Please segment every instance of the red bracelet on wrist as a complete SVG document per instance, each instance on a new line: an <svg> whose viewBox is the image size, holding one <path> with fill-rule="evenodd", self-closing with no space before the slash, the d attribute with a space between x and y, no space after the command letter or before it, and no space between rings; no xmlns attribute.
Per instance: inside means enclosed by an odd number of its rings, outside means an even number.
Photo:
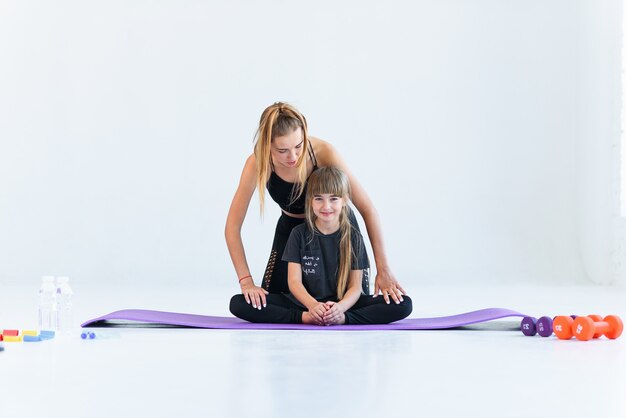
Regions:
<svg viewBox="0 0 626 418"><path fill-rule="evenodd" d="M252 276L250 275L246 275L248 276L245 276L239 279L239 283L243 280L247 278L252 278Z"/></svg>

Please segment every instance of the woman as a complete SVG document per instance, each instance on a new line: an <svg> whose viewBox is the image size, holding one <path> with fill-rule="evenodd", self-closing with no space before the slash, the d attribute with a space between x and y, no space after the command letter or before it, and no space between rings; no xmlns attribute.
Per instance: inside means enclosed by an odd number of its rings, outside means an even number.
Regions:
<svg viewBox="0 0 626 418"><path fill-rule="evenodd" d="M377 271L374 296L382 294L386 303L392 300L398 305L403 299L402 295L406 293L396 280L388 266L379 218L372 202L332 145L320 139L308 136L306 119L293 106L279 101L265 109L262 114L255 142L254 153L246 160L237 190L231 204L226 223L225 233L228 249L239 280L242 293L247 303L258 309L266 306L265 294L288 292L287 263L281 259L292 228L304 222L304 201L306 193L306 182L310 174L320 166L337 167L348 175L352 192L352 202L364 219L374 254ZM277 225L271 253L261 285L257 287L250 273L241 237L241 229L252 195L258 187L262 213L263 212L266 188L273 200L283 209Z"/></svg>

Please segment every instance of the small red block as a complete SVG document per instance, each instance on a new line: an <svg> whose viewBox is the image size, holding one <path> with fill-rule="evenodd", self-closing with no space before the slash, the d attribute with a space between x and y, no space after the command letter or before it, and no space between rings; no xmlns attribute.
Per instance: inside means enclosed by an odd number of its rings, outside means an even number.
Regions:
<svg viewBox="0 0 626 418"><path fill-rule="evenodd" d="M5 330L7 329L3 330L3 335L6 336L18 336L19 334L19 330Z"/></svg>

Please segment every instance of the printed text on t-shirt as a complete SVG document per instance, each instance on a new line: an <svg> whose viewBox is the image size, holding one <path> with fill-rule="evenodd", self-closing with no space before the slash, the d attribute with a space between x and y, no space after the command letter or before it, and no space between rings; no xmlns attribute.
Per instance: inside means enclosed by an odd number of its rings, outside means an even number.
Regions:
<svg viewBox="0 0 626 418"><path fill-rule="evenodd" d="M316 255L303 255L302 258L302 269L305 275L318 275L318 268L320 257Z"/></svg>

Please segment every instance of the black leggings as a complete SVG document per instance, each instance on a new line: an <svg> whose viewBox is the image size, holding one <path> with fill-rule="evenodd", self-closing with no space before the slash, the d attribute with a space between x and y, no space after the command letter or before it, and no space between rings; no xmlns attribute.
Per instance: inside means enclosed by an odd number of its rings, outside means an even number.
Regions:
<svg viewBox="0 0 626 418"><path fill-rule="evenodd" d="M271 293L289 293L288 282L288 262L282 261L282 257L290 234L293 228L303 223L306 220L288 216L282 213L277 223L271 252L262 281L262 287ZM364 269L363 274L362 288L365 295L369 294L369 269ZM353 226L360 231L354 212L350 211L350 219Z"/></svg>
<svg viewBox="0 0 626 418"><path fill-rule="evenodd" d="M302 314L306 309L296 304L284 294L267 294L267 307L259 310L246 302L243 294L237 294L230 299L230 312L237 317L253 323L292 323L297 324L302 323ZM392 303L386 304L382 296L374 298L369 295L361 295L355 305L345 312L346 324L386 324L406 318L412 312L412 301L407 295L403 296L404 301L399 304Z"/></svg>

